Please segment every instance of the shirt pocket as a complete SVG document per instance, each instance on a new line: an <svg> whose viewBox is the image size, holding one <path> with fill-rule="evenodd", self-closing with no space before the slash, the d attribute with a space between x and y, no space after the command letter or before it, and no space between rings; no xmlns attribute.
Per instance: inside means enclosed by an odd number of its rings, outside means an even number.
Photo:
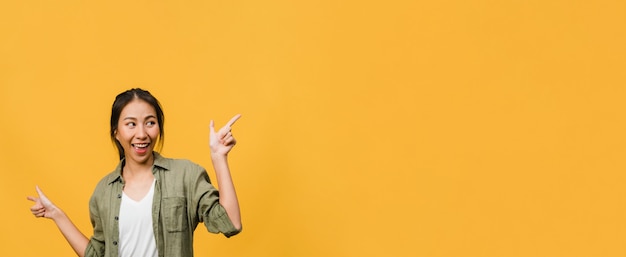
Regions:
<svg viewBox="0 0 626 257"><path fill-rule="evenodd" d="M162 211L164 218L164 225L167 232L181 232L186 231L188 226L186 198L182 197L168 197L163 199Z"/></svg>

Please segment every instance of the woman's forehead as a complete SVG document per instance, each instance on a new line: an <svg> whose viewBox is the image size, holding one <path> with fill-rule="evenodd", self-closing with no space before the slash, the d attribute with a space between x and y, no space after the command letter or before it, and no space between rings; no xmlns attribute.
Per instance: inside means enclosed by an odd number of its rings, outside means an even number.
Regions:
<svg viewBox="0 0 626 257"><path fill-rule="evenodd" d="M120 118L132 117L137 118L152 116L156 117L156 111L154 107L146 101L139 99L135 99L130 102L123 108L121 113Z"/></svg>

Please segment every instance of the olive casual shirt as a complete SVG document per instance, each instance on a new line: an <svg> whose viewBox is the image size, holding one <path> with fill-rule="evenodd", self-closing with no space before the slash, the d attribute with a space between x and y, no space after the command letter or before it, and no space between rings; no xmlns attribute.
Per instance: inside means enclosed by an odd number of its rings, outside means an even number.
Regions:
<svg viewBox="0 0 626 257"><path fill-rule="evenodd" d="M223 206L219 204L219 192L210 182L208 175L202 167L190 161L165 158L154 151L153 173L156 180L152 208L152 224L159 257L178 256L182 257L193 256L193 233L199 222L203 222L209 232L214 233L222 233L227 237L238 234L241 230L236 229L230 220ZM119 214L124 180L122 176L122 169L124 165L123 159L115 170L101 180L97 185L89 203L90 217L94 232L86 248L85 256L93 256L118 257L119 229Z"/></svg>

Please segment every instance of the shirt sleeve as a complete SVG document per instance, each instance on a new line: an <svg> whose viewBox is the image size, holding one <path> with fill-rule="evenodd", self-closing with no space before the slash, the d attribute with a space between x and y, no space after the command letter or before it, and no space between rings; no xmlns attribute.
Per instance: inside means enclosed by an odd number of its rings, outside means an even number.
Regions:
<svg viewBox="0 0 626 257"><path fill-rule="evenodd" d="M96 198L95 193L91 197L89 205L90 218L94 232L93 236L92 236L87 245L85 252L85 257L101 257L105 255L105 246L104 239L103 226L100 218L98 214L98 207Z"/></svg>
<svg viewBox="0 0 626 257"><path fill-rule="evenodd" d="M200 167L200 169L193 183L194 187L194 202L198 204L197 213L197 217L199 217L200 222L203 222L208 231L212 233L223 233L227 238L238 234L241 230L234 227L225 209L219 202L219 192L210 182L208 175L205 170Z"/></svg>

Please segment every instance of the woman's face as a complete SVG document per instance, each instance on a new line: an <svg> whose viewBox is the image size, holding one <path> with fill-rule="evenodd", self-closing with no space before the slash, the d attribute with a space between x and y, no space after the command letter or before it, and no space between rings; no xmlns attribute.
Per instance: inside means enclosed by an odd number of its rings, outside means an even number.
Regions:
<svg viewBox="0 0 626 257"><path fill-rule="evenodd" d="M117 130L115 132L115 137L119 142L123 148L125 153L126 162L133 162L136 164L145 164L152 165L153 157L152 153L160 132L155 109L151 105L144 101L136 98L129 103L123 108L119 118Z"/></svg>

